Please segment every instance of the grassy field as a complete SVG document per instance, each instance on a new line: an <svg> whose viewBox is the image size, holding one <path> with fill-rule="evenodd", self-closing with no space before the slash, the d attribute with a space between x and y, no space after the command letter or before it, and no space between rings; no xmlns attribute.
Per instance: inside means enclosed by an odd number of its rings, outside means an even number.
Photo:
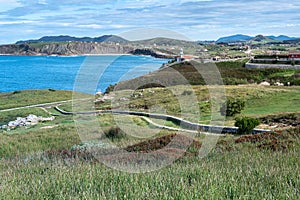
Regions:
<svg viewBox="0 0 300 200"><path fill-rule="evenodd" d="M261 149L257 147L262 141L255 143L250 142L236 143L236 137L228 136L221 139L216 149L203 159L193 156L182 158L171 165L159 171L139 174L131 174L110 169L97 161L70 158L64 154L50 154L28 155L25 159L19 158L4 160L0 163L1 173L1 187L0 194L7 199L111 199L226 199L300 199L300 189L299 173L300 168L299 157L299 138L289 135L280 142L294 141L287 151L275 151L268 149Z"/></svg>
<svg viewBox="0 0 300 200"><path fill-rule="evenodd" d="M228 85L223 87L227 98L237 98L245 100L246 105L241 115L259 118L265 117L266 121L282 123L292 122L299 126L289 126L283 129L279 128L272 133L267 133L256 135L224 135L217 138L217 143L209 154L203 158L199 158L199 152L205 148L205 143L211 141L216 137L196 134L193 138L191 134L157 129L141 118L136 116L129 116L105 114L90 117L95 123L86 123L85 131L93 133L93 140L85 141L80 129L74 124L74 119L81 120L79 116L56 116L54 120L41 123L34 126L17 128L9 131L0 129L0 199L296 199L300 198L300 181L299 177L300 165L299 159L300 153L299 121L300 117L300 90L299 86L285 87L263 87L255 85ZM192 118L197 116L193 106L189 106L188 115L181 116L202 123L209 123L211 116L211 106L213 102L209 91L224 86L210 86L194 85L189 87L179 85L168 88L151 88L128 91L122 93L110 94L114 99L113 103L109 102L95 104L96 109L116 108L123 106L131 110L146 111L171 114L180 117L181 109L178 98L182 100L181 104L188 104L194 93L201 116L197 118ZM106 166L92 155L92 147L97 141L101 141L102 135L97 132L94 125L101 127L105 135L111 134L107 139L117 147L132 152L142 152L146 153L166 147L167 152L160 152L159 156L174 156L183 151L183 156L170 165L154 172L140 173L130 173L114 170ZM71 92L43 90L44 91L24 91L0 94L0 110L10 108L71 99ZM24 117L30 114L49 116L42 108L29 108L19 110L0 112L0 125L19 117ZM191 141L191 146L186 150L181 149L181 145L167 146L175 135L179 134L183 145L187 141ZM115 128L117 124L117 119L123 122L124 127L134 124L136 128L124 133ZM269 74L273 77L291 75L292 71L275 71ZM178 128L177 124L161 120L152 120L157 123ZM72 103L63 103L60 107L72 112ZM107 160L112 161L119 157L115 154L111 157L103 157ZM228 125L233 125L233 118L229 117L225 119ZM45 107L49 112L59 114L53 108ZM287 113L291 115L288 122ZM140 134L133 133L136 129ZM260 77L265 75L257 73ZM131 161L129 156L127 162Z"/></svg>
<svg viewBox="0 0 300 200"><path fill-rule="evenodd" d="M206 124L211 120L212 102L219 94L209 93L211 92L224 90L224 95L228 98L234 98L243 99L246 103L245 109L241 113L242 115L254 117L261 117L266 115L283 113L288 112L300 112L300 89L298 86L290 87L279 87L275 86L267 87L255 85L242 85L238 86L191 86L173 86L166 88L159 88L143 89L134 91L116 92L115 101L109 105L108 103L102 104L96 104L96 109L106 109L108 106L117 109L119 108L138 111L164 113L181 117L192 121ZM190 110L183 110L182 107L187 108L186 104L189 104L191 98L196 98L198 101L198 107L191 106ZM214 108L215 112L219 112L219 108ZM63 107L71 110L70 106ZM232 118L227 118L228 121L232 121ZM129 101L123 101L126 97Z"/></svg>
<svg viewBox="0 0 300 200"><path fill-rule="evenodd" d="M68 100L72 99L72 92L70 91L52 90L50 89L48 90L25 91L17 91L9 93L0 93L0 110L18 107L32 105L46 103L59 101Z"/></svg>
<svg viewBox="0 0 300 200"><path fill-rule="evenodd" d="M247 102L245 109L242 113L242 114L251 116L266 115L273 113L271 114L276 114L287 112L300 112L299 106L300 94L300 88L293 88L286 90L282 90L271 94L264 97L255 99L255 98L252 99L248 101Z"/></svg>

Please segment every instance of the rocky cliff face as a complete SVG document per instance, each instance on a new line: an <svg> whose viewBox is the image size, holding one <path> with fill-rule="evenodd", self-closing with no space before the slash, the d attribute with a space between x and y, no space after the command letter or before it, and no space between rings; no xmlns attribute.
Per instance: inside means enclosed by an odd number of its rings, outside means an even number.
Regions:
<svg viewBox="0 0 300 200"><path fill-rule="evenodd" d="M174 58L174 55L166 54L162 53L158 51L154 51L150 49L140 49L134 46L129 44L109 43L105 42L101 43L93 42L95 43L79 42L72 42L70 43L36 43L20 44L4 45L0 45L0 54L11 55L81 55L88 54L92 55L107 54L122 54L145 55L149 55L158 58L170 58L168 59Z"/></svg>
<svg viewBox="0 0 300 200"><path fill-rule="evenodd" d="M28 45L23 44L19 45L15 45L14 44L10 45L1 45L0 48L0 54L18 55L36 55L35 48L31 47Z"/></svg>
<svg viewBox="0 0 300 200"><path fill-rule="evenodd" d="M77 43L63 43L61 44L57 43L40 45L39 47L35 47L28 44L24 44L4 45L0 46L0 54L26 55L70 55L93 54L126 54L132 52L135 48L125 45L119 45L115 43L88 43L81 42Z"/></svg>
<svg viewBox="0 0 300 200"><path fill-rule="evenodd" d="M36 51L41 54L46 54L51 55L49 54L68 55L89 54L126 54L133 50L133 48L132 47L116 45L116 44L95 43L70 43L66 44L53 44L45 45L41 48Z"/></svg>

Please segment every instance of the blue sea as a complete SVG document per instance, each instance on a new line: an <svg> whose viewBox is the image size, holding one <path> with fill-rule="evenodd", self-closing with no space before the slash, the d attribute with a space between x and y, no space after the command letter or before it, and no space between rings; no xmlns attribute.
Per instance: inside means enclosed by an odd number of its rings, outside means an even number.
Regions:
<svg viewBox="0 0 300 200"><path fill-rule="evenodd" d="M73 90L76 83L84 84L88 89L80 92L94 93L99 91L104 92L109 85L120 81L129 79L144 75L160 68L162 64L167 62L169 60L163 59L159 59L147 56L119 55L102 55L100 56L0 56L0 92L10 92L20 90L47 89L66 90ZM80 80L84 77L84 81Z"/></svg>

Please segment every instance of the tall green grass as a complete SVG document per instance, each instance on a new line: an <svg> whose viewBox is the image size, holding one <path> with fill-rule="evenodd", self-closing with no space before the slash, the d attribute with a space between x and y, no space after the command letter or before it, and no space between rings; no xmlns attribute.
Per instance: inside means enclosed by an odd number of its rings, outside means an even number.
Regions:
<svg viewBox="0 0 300 200"><path fill-rule="evenodd" d="M158 171L141 174L130 174L110 169L99 163L71 162L58 160L54 161L31 161L27 163L19 162L16 166L12 163L8 162L1 163L2 173L0 195L8 199L299 199L300 195L300 184L299 175L300 167L298 150L287 153L278 152L260 151L253 149L251 153L242 151L224 152L222 153L214 152L204 159L194 158L186 158L176 162L170 166Z"/></svg>

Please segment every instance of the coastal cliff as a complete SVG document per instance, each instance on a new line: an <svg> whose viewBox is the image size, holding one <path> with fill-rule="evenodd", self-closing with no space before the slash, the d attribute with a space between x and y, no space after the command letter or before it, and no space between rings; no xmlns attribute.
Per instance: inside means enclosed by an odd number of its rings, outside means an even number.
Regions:
<svg viewBox="0 0 300 200"><path fill-rule="evenodd" d="M36 52L35 48L25 44L18 45L14 44L10 44L12 45L1 45L0 48L0 54L9 55L34 55L36 54L35 50Z"/></svg>
<svg viewBox="0 0 300 200"><path fill-rule="evenodd" d="M170 55L148 49L143 49L137 48L132 45L128 44L122 44L110 42L110 43L103 42L99 43L95 42L64 42L62 43L34 43L18 44L4 45L0 45L0 54L5 55L82 55L87 54L91 55L108 54L122 54L143 55L147 55L158 58L173 58L175 55Z"/></svg>
<svg viewBox="0 0 300 200"><path fill-rule="evenodd" d="M134 50L134 48L129 46L123 45L119 45L111 43L90 43L79 42L75 43L58 43L38 44L40 45L34 44L23 44L1 45L0 48L0 54L21 55L71 55L94 54L127 54Z"/></svg>

